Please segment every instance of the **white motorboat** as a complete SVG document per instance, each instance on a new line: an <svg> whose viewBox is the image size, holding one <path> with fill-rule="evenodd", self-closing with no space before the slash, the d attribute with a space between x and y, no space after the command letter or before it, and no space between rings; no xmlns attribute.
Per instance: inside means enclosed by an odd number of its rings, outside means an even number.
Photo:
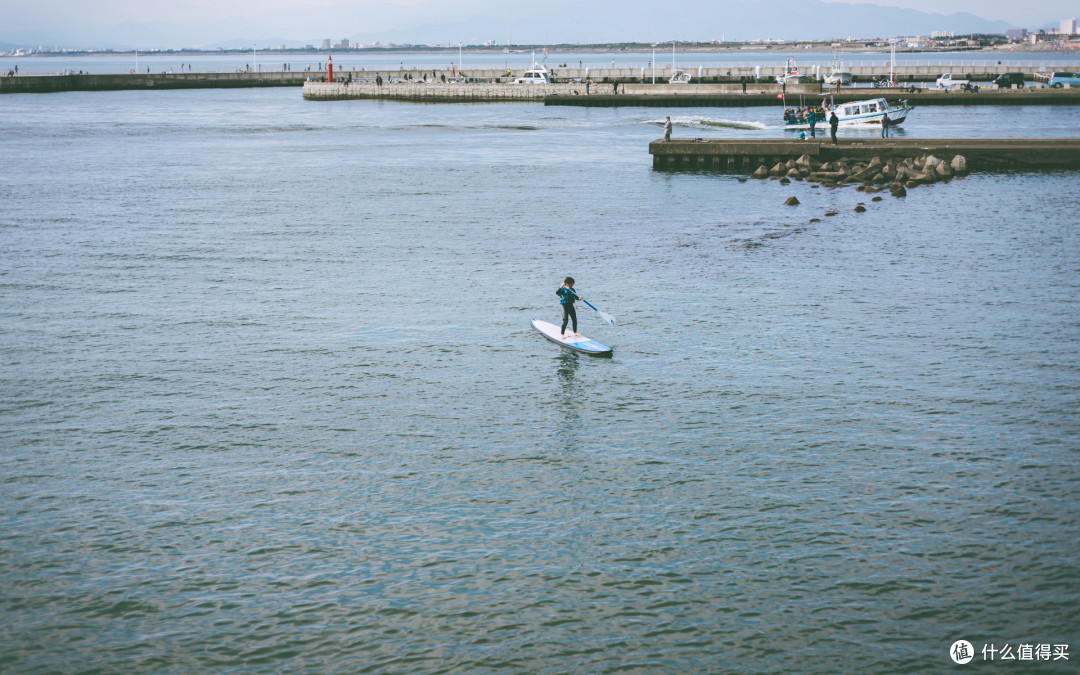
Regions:
<svg viewBox="0 0 1080 675"><path fill-rule="evenodd" d="M825 84L832 86L841 85L847 85L851 83L852 79L852 72L841 70L833 70L824 80Z"/></svg>
<svg viewBox="0 0 1080 675"><path fill-rule="evenodd" d="M692 76L688 73L682 70L675 70L674 73L669 80L669 84L688 84L691 82Z"/></svg>
<svg viewBox="0 0 1080 675"><path fill-rule="evenodd" d="M809 75L803 74L799 71L794 59L788 58L785 63L784 72L782 75L776 77L776 82L780 84L799 84L810 83L814 81L813 77Z"/></svg>
<svg viewBox="0 0 1080 675"><path fill-rule="evenodd" d="M522 76L514 80L515 84L551 84L550 73L543 65L533 64L530 68L526 70Z"/></svg>
<svg viewBox="0 0 1080 675"><path fill-rule="evenodd" d="M834 51L833 56L833 61L829 75L825 77L824 83L831 86L844 85L849 85L852 81L852 73L844 68L843 61L838 51Z"/></svg>
<svg viewBox="0 0 1080 675"><path fill-rule="evenodd" d="M815 114L817 128L827 127L830 116L835 111L841 126L880 125L887 114L891 125L903 124L913 107L902 99L892 106L884 98L880 98L829 105L824 99L820 107L808 110L785 110L784 118L784 130L804 130L810 128L810 114Z"/></svg>

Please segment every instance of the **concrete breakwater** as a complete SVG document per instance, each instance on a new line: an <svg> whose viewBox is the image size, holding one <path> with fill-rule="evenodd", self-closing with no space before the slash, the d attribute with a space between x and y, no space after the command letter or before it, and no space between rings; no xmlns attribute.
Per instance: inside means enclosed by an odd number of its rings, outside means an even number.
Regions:
<svg viewBox="0 0 1080 675"><path fill-rule="evenodd" d="M309 72L270 72L266 73L207 73L105 74L25 75L9 77L0 77L0 93L47 93L69 91L105 91L143 89L149 90L160 89L166 90L210 88L235 88L299 86L313 74Z"/></svg>
<svg viewBox="0 0 1080 675"><path fill-rule="evenodd" d="M694 85L594 83L588 87L581 83L557 83L542 85L484 82L447 83L415 81L378 84L371 82L304 82L303 97L310 100L382 99L433 103L444 102L531 100L543 100L546 105L566 105L590 107L717 107L782 106L780 85L757 85L742 94L740 85ZM843 89L838 92L815 85L791 85L786 90L787 105L818 103L823 97L839 103L878 97L905 98L914 105L1080 105L1080 89L983 90L977 93L938 90L870 89Z"/></svg>
<svg viewBox="0 0 1080 675"><path fill-rule="evenodd" d="M947 160L957 155L964 155L967 171L1080 170L1080 138L911 139L907 138L877 139L842 139L835 146L826 139L819 140L746 139L742 140L714 139L679 139L653 141L648 147L656 170L703 170L750 175L762 166L772 167L806 156L819 163L834 162L839 160L869 162L874 158L902 160L928 154Z"/></svg>
<svg viewBox="0 0 1080 675"><path fill-rule="evenodd" d="M326 80L326 70L303 71L85 74L0 76L0 93L35 93L106 90L301 86L308 80ZM578 68L549 65L554 83L584 87L583 81L592 79L594 90L613 85L649 87L649 93L664 93L673 72L671 67L644 67ZM334 80L373 81L378 76L388 83L406 82L441 83L451 80L463 80L465 84L482 83L505 84L522 75L525 69L469 69L464 71L401 69L356 70L335 70ZM729 66L675 66L693 76L690 88L700 86L722 86L721 92L740 90L744 81L752 92L776 89L775 76L783 74L783 66L741 64ZM1046 77L1046 67L995 64L951 66L922 64L897 66L891 71L899 84L933 82L942 72L951 72L958 77L984 83L1003 72L1022 72L1030 82ZM890 75L890 66L884 64L848 67L856 82L867 82ZM819 89L819 84L788 86L789 93L803 88ZM692 90L684 86L684 94Z"/></svg>
<svg viewBox="0 0 1080 675"><path fill-rule="evenodd" d="M309 100L381 99L436 103L443 102L543 101L548 96L575 96L585 91L584 85L575 83L551 84L546 85L501 83L451 83L415 81L407 83L385 83L381 85L369 82L354 82L350 83L336 82L304 82L303 97Z"/></svg>
<svg viewBox="0 0 1080 675"><path fill-rule="evenodd" d="M1000 90L982 89L976 93L930 89L881 88L837 89L815 85L793 85L786 88L786 102L789 107L817 104L823 99L839 103L883 97L890 99L904 98L913 105L958 106L997 105L1080 105L1080 89L1040 89ZM610 90L601 85L597 96L584 96L552 95L545 97L545 105L559 106L610 107L633 106L656 107L742 107L783 106L782 100L776 97L782 93L780 85L756 85L743 94L739 85L669 85L652 87L648 85L632 85L620 86L618 95L610 95Z"/></svg>

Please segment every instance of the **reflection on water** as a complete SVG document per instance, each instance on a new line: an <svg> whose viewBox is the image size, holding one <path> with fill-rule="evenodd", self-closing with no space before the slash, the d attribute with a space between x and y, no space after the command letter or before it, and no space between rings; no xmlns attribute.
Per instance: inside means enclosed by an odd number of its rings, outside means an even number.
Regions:
<svg viewBox="0 0 1080 675"><path fill-rule="evenodd" d="M558 408L563 416L564 424L560 432L560 437L564 448L574 450L577 446L577 430L579 426L580 418L578 394L580 388L576 379L580 363L580 354L568 349L562 349L560 355L555 359L556 367L555 373L558 386Z"/></svg>
<svg viewBox="0 0 1080 675"><path fill-rule="evenodd" d="M560 355L557 359L557 367L556 371L559 381L564 393L571 394L574 386L574 378L579 367L579 357L578 353L568 349L563 349Z"/></svg>

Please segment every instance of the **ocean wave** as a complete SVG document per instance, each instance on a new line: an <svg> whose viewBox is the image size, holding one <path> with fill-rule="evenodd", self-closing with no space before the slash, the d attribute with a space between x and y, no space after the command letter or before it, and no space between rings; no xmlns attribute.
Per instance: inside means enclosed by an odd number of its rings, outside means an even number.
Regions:
<svg viewBox="0 0 1080 675"><path fill-rule="evenodd" d="M696 116L672 117L672 125L678 127L704 129L712 129L719 128L741 130L763 130L769 128L766 124L758 122L741 120L734 120ZM664 119L648 120L648 124L664 125Z"/></svg>

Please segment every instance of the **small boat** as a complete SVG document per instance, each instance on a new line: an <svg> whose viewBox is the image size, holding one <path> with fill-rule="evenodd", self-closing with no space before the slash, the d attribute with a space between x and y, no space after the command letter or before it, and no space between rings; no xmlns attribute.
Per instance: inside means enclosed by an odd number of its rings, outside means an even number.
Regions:
<svg viewBox="0 0 1080 675"><path fill-rule="evenodd" d="M831 86L844 85L852 84L852 73L844 68L843 61L838 51L834 51L833 56L833 63L830 70L830 74L824 79L824 83Z"/></svg>
<svg viewBox="0 0 1080 675"><path fill-rule="evenodd" d="M538 65L534 63L530 68L526 70L522 76L514 80L515 84L551 84L550 73L544 65Z"/></svg>
<svg viewBox="0 0 1080 675"><path fill-rule="evenodd" d="M851 83L852 79L852 72L841 70L833 70L824 80L825 84L832 86L841 85L847 85Z"/></svg>
<svg viewBox="0 0 1080 675"><path fill-rule="evenodd" d="M682 70L675 70L674 73L669 80L669 84L688 84L691 82L692 76L688 73Z"/></svg>
<svg viewBox="0 0 1080 675"><path fill-rule="evenodd" d="M880 98L829 105L823 100L821 106L816 109L816 124L819 128L826 127L831 114L835 112L841 126L872 125L880 125L883 117L888 116L891 125L895 126L904 122L913 107L901 98L895 106L890 106L886 99ZM810 127L809 112L785 110L784 130L804 130Z"/></svg>
<svg viewBox="0 0 1080 675"><path fill-rule="evenodd" d="M788 58L785 63L784 72L782 75L776 77L776 82L782 84L802 84L814 82L813 76L802 74L796 65L794 59Z"/></svg>

